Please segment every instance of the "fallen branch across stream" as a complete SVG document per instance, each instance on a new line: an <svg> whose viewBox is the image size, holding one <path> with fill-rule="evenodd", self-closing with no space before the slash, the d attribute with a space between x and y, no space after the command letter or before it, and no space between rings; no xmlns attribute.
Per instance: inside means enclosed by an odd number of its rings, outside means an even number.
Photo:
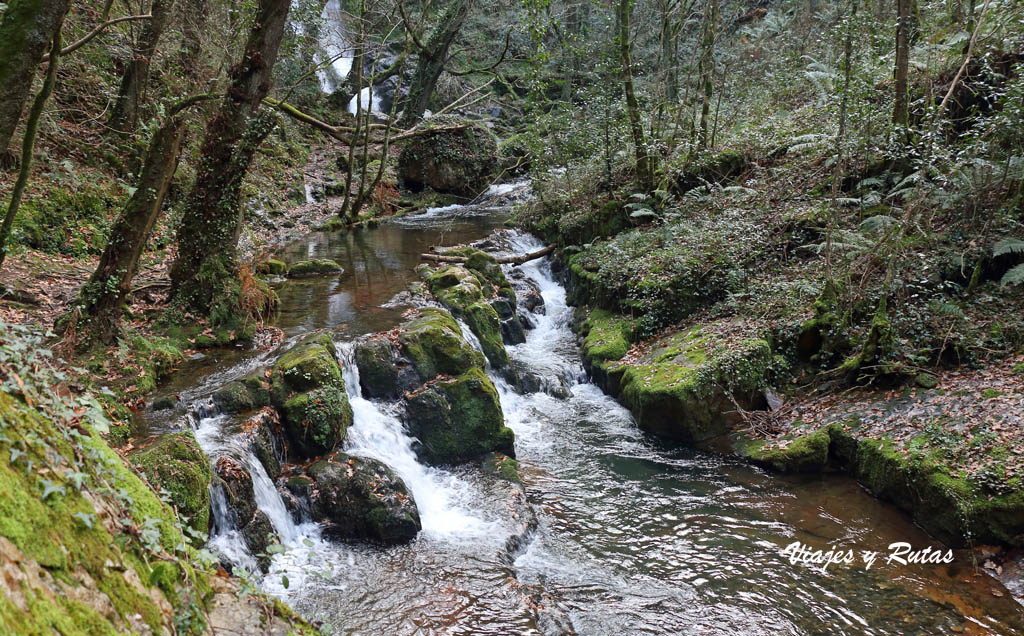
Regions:
<svg viewBox="0 0 1024 636"><path fill-rule="evenodd" d="M496 262L503 264L508 264L519 265L548 255L555 251L555 246L549 246L537 251L519 256L496 257ZM439 254L421 254L421 259L434 262L449 263L465 263L468 259L467 257Z"/></svg>

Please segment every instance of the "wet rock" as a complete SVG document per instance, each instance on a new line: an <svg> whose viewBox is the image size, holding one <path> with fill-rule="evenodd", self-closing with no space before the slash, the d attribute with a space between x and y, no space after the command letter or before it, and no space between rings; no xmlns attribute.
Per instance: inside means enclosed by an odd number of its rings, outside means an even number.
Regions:
<svg viewBox="0 0 1024 636"><path fill-rule="evenodd" d="M487 473L495 474L503 479L517 484L521 483L519 471L519 464L515 459L501 453L496 452L487 454L482 461L482 467Z"/></svg>
<svg viewBox="0 0 1024 636"><path fill-rule="evenodd" d="M406 416L409 433L418 440L415 449L422 460L435 465L462 463L495 451L514 457L514 433L505 426L497 392L492 382L480 368L473 368L457 378L435 382L406 399Z"/></svg>
<svg viewBox="0 0 1024 636"><path fill-rule="evenodd" d="M169 494L170 500L182 517L188 519L188 525L204 535L208 532L210 501L209 488L212 477L209 461L200 448L191 430L165 435L157 439L150 445L132 453L128 459L147 479L155 490L164 490Z"/></svg>
<svg viewBox="0 0 1024 636"><path fill-rule="evenodd" d="M229 507L237 517L239 522L250 519L257 508L255 500L252 478L248 469L239 462L227 456L222 456L214 463L215 485L222 489ZM237 523L240 528L245 523Z"/></svg>
<svg viewBox="0 0 1024 636"><path fill-rule="evenodd" d="M181 401L179 396L175 394L168 395L162 396L153 400L151 407L154 411L166 410L170 410L175 408L179 405Z"/></svg>
<svg viewBox="0 0 1024 636"><path fill-rule="evenodd" d="M315 260L301 261L290 266L287 274L289 278L298 278L322 275L339 274L343 272L343 268L339 264L332 260L326 259L317 259Z"/></svg>
<svg viewBox="0 0 1024 636"><path fill-rule="evenodd" d="M483 192L489 185L491 176L497 164L497 140L485 126L456 121L437 121L436 124L466 124L465 128L457 130L439 130L422 135L411 141L401 153L398 164L399 174L407 188L417 192L428 186L437 192L448 193L471 199Z"/></svg>
<svg viewBox="0 0 1024 636"><path fill-rule="evenodd" d="M270 404L270 384L262 374L254 374L227 384L218 389L212 396L214 402L223 413L241 413L251 411Z"/></svg>
<svg viewBox="0 0 1024 636"><path fill-rule="evenodd" d="M440 374L457 375L474 366L482 367L484 362L479 352L466 342L457 323L448 312L435 308L421 308L417 315L401 327L395 341L386 336L378 336L361 343L356 350L356 363L360 373L360 382L365 394L371 397L396 398Z"/></svg>
<svg viewBox="0 0 1024 636"><path fill-rule="evenodd" d="M277 483L278 489L281 494L286 506L291 513L297 523L301 523L312 520L312 500L315 484L309 476L301 473L282 476Z"/></svg>
<svg viewBox="0 0 1024 636"><path fill-rule="evenodd" d="M282 261L275 259L269 259L257 266L257 273L272 276L282 276L286 275L288 268L287 264Z"/></svg>
<svg viewBox="0 0 1024 636"><path fill-rule="evenodd" d="M514 304L507 299L503 298L496 298L490 302L491 307L495 310L500 322L500 331L502 338L505 343L514 345L524 343L526 340L525 330L514 310Z"/></svg>
<svg viewBox="0 0 1024 636"><path fill-rule="evenodd" d="M266 571L270 563L270 556L267 551L269 546L276 541L276 534L269 518L262 510L256 509L243 525L240 532L250 552L255 558L261 569Z"/></svg>
<svg viewBox="0 0 1024 636"><path fill-rule="evenodd" d="M543 315L546 311L545 303L539 287L536 282L526 276L522 270L518 269L514 269L510 275L509 280L515 291L521 316L525 313L532 314L539 314Z"/></svg>
<svg viewBox="0 0 1024 636"><path fill-rule="evenodd" d="M239 462L227 456L222 456L215 462L213 487L221 490L230 512L231 522L243 538L251 554L255 556L262 570L266 570L269 564L267 548L274 540L274 529L268 517L257 506L251 474L247 468Z"/></svg>
<svg viewBox="0 0 1024 636"><path fill-rule="evenodd" d="M316 334L305 339L278 359L271 372L271 400L281 414L282 428L293 455L308 458L328 453L339 445L352 421L352 413L333 341L325 334Z"/></svg>
<svg viewBox="0 0 1024 636"><path fill-rule="evenodd" d="M281 462L283 445L279 439L277 428L280 422L279 414L274 410L269 408L265 408L242 424L242 439L247 442L254 455L261 463L271 479L275 479L281 472Z"/></svg>
<svg viewBox="0 0 1024 636"><path fill-rule="evenodd" d="M325 533L335 538L349 540L365 540L389 545L408 542L415 538L421 528L417 507L406 485L399 476L382 463L368 458L352 457L338 453L328 460L317 461L306 472L315 484L310 495L313 520L328 522Z"/></svg>

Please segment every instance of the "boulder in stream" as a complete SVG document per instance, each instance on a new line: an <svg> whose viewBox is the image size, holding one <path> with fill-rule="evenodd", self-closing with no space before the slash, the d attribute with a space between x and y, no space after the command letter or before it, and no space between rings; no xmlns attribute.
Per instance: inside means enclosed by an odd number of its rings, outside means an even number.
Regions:
<svg viewBox="0 0 1024 636"><path fill-rule="evenodd" d="M265 569L270 560L265 553L273 538L273 528L269 519L257 506L252 477L247 467L229 456L221 456L214 464L214 474L213 487L221 490L228 505L228 511L231 517L230 521L244 539L251 554L255 555L261 567Z"/></svg>
<svg viewBox="0 0 1024 636"><path fill-rule="evenodd" d="M369 541L389 545L403 543L413 540L421 529L418 509L405 483L395 472L379 461L339 453L311 465L306 472L315 485L310 491L311 511L314 520L327 522L325 533L337 539Z"/></svg>
<svg viewBox="0 0 1024 636"><path fill-rule="evenodd" d="M472 460L495 451L514 457L514 432L505 426L496 388L481 368L472 368L457 378L437 380L406 399L407 424L410 434L418 440L415 449L421 460L434 465L455 464Z"/></svg>
<svg viewBox="0 0 1024 636"><path fill-rule="evenodd" d="M483 367L483 356L465 340L458 324L448 312L437 308L421 308L415 316L400 327L397 333L379 334L360 344L356 350L356 363L360 373L360 382L366 396L377 398L397 398L440 374L457 375L472 367Z"/></svg>
<svg viewBox="0 0 1024 636"><path fill-rule="evenodd" d="M316 259L314 260L302 261L291 265L288 269L287 274L288 278L301 278L322 275L339 274L343 273L343 269L337 262L327 259Z"/></svg>
<svg viewBox="0 0 1024 636"><path fill-rule="evenodd" d="M282 428L289 444L292 455L302 457L313 457L331 452L339 445L352 421L352 410L346 393L344 381L333 342L327 334L315 334L305 339L278 359L271 372L271 399L281 414Z"/></svg>
<svg viewBox="0 0 1024 636"><path fill-rule="evenodd" d="M222 386L212 396L214 401L223 413L241 413L254 410L270 404L270 384L262 373L250 375Z"/></svg>
<svg viewBox="0 0 1024 636"><path fill-rule="evenodd" d="M443 117L431 122L439 128L433 131L429 130L409 142L400 154L398 166L400 177L407 188L418 192L428 187L438 192L454 194L469 199L475 198L489 186L491 176L498 163L496 138L484 125Z"/></svg>
<svg viewBox="0 0 1024 636"><path fill-rule="evenodd" d="M172 503L191 528L204 535L208 532L210 502L209 487L212 477L209 461L200 448L191 430L163 435L150 444L132 453L128 459L147 479L154 489L166 491Z"/></svg>
<svg viewBox="0 0 1024 636"><path fill-rule="evenodd" d="M498 313L490 303L499 299L508 299L506 295L496 295L494 289L512 294L512 303L514 303L514 294L510 285L499 287L482 275L460 265L449 265L427 275L427 283L431 292L446 308L463 319L480 342L482 350L494 367L500 369L509 368L510 360L502 340L502 321ZM509 319L518 322L518 318L512 313ZM522 331L521 325L517 331Z"/></svg>

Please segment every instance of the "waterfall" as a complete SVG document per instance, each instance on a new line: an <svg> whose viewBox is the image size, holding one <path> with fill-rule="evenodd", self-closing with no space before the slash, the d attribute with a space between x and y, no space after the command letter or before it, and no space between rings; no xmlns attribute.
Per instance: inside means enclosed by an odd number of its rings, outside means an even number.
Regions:
<svg viewBox="0 0 1024 636"><path fill-rule="evenodd" d="M353 423L346 435L345 452L378 460L394 470L406 483L418 508L424 535L439 537L454 535L483 535L493 530L493 524L473 514L469 504L476 494L471 484L452 473L424 465L417 458L413 449L414 439L408 435L396 411L397 406L377 403L363 397L357 367L354 361L354 344L341 342L337 348L354 417Z"/></svg>
<svg viewBox="0 0 1024 636"><path fill-rule="evenodd" d="M321 35L320 44L331 63L318 72L322 91L329 94L340 88L350 74L353 64L352 50L349 42L340 0L328 0L325 5L321 17L327 31ZM352 114L357 114L357 106L361 106L363 110L373 110L382 100L376 91L367 86L361 90L359 94L351 99L347 105L347 111Z"/></svg>
<svg viewBox="0 0 1024 636"><path fill-rule="evenodd" d="M201 415L194 419L196 440L213 465L219 457L227 456L241 463L249 473L252 481L254 500L258 509L266 515L285 550L274 557L262 585L264 592L282 595L289 586L300 584L311 575L328 574L335 568L333 561L323 556L330 551L327 545L321 538L319 525L314 523L296 524L274 483L259 460L235 433L223 430L231 418L214 412L207 404L195 411ZM253 573L258 571L257 559L251 553L236 525L236 519L222 487L213 487L211 493L212 527L209 546L233 564Z"/></svg>

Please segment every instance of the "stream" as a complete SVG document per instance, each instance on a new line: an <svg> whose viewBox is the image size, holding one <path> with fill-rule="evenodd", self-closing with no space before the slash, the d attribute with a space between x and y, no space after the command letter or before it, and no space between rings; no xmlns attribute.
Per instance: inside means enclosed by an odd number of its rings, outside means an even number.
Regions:
<svg viewBox="0 0 1024 636"><path fill-rule="evenodd" d="M453 206L343 234L314 234L282 251L285 261L332 257L346 269L342 276L283 282L276 286L283 305L276 324L286 332L285 348L314 329L331 329L338 348L355 417L344 443L345 452L384 461L406 481L419 507L423 530L412 544L387 548L331 542L321 538L317 525L292 518L262 466L238 441L239 422L210 408L208 395L222 384L272 362L281 350L221 349L189 362L164 389L192 404L188 419L211 462L224 453L242 461L251 471L259 504L288 548L276 556L260 586L339 634L545 634L571 627L577 634L1024 634L1024 611L998 582L975 571L965 556L950 565L832 565L826 572L788 563L779 552L795 540L817 549L885 550L892 541L908 541L916 547L940 546L898 510L871 497L852 480L841 476L783 476L770 474L734 458L660 442L639 432L628 412L585 378L564 291L547 258L520 267L540 287L546 306L524 344L508 347L515 366L569 392L563 400L543 392L521 394L494 373L507 425L513 429L528 505L537 523L524 535L501 494L507 486L474 464L450 469L431 468L418 462L394 405L363 398L352 358L352 342L362 335L395 327L407 305L389 303L415 280L419 255L433 245L452 245L482 239L501 227L508 211L506 196L528 186L497 187L476 206ZM231 525L225 502L215 496L212 547L236 564L250 568L255 564ZM510 251L527 254L542 244L526 234L505 230ZM144 424L155 433L182 425L164 412L146 412Z"/></svg>

